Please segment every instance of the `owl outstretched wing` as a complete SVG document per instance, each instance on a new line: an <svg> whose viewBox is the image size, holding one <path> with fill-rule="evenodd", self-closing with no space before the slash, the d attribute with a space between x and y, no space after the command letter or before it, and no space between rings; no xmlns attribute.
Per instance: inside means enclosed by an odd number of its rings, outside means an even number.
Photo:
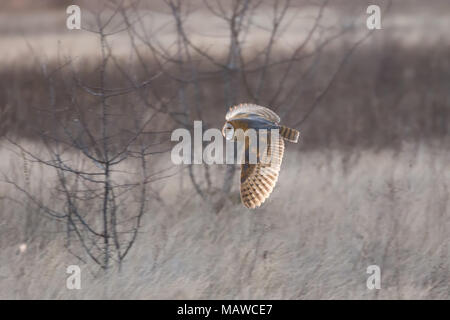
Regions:
<svg viewBox="0 0 450 320"><path fill-rule="evenodd" d="M271 121L275 123L279 123L280 119L278 115L273 111L265 107L253 104L240 104L230 108L226 115L226 120L228 121L232 120L253 117L259 117Z"/></svg>
<svg viewBox="0 0 450 320"><path fill-rule="evenodd" d="M282 137L278 136L272 142L270 136L268 136L267 146L266 150L261 150L258 155L259 161L255 164L249 163L248 158L249 160L248 154L251 152L256 152L256 150L249 150L249 146L246 144L246 157L245 161L241 166L241 178L240 191L242 203L248 208L255 208L260 206L270 195L277 181L284 153L284 142Z"/></svg>

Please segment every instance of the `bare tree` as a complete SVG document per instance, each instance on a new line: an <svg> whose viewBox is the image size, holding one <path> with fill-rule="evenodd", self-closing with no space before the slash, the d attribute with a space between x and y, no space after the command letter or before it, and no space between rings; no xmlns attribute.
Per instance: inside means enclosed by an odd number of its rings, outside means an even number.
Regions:
<svg viewBox="0 0 450 320"><path fill-rule="evenodd" d="M93 15L94 24L83 30L97 35L99 46L99 60L92 73L99 76L94 80L86 80L78 71L79 63L71 59L61 59L54 70L38 59L48 89L48 104L37 107L57 124L53 130L42 130L38 132L46 148L46 155L33 153L11 139L27 159L55 169L57 182L54 194L64 204L63 208L43 203L28 190L7 178L8 182L20 189L42 210L51 216L66 223L67 246L76 255L72 245L74 238L90 259L106 270L113 260L121 264L136 240L144 213L150 210L149 199L162 201L157 192L151 189L151 182L173 174L171 167L160 170L148 163L153 156L169 150L169 135L173 127L181 126L192 131L192 120L203 120L203 130L214 126L205 113L214 104L225 113L227 108L240 102L252 102L270 106L283 116L295 112L304 116L292 120L293 126L300 126L310 115L334 83L342 67L357 48L371 33L354 42L311 105L300 107L298 101L307 89L307 82L315 75L324 50L343 36L352 26L327 30L322 23L328 0L314 4L316 11L308 30L295 45L280 53L278 48L283 35L303 6L296 1L284 0L269 2L258 0L202 1L202 10L225 26L227 31L225 49L217 53L196 42L187 22L196 9L192 3L179 0L164 0L165 12L170 18L160 27L149 26L148 12L140 1L107 1ZM186 169L196 193L217 212L222 209L232 188L236 167L228 164L220 179L212 175L210 167L187 165ZM129 61L115 54L111 39L125 33L131 53ZM255 48L247 44L255 29L267 36ZM168 43L163 43L157 35L169 24L174 35ZM259 24L255 16L259 9L270 15L270 26ZM218 83L222 91L211 97L207 97L211 82ZM63 71L69 70L70 78L59 81L56 76ZM209 196L214 192L220 192L220 199Z"/></svg>
<svg viewBox="0 0 450 320"><path fill-rule="evenodd" d="M203 10L226 26L228 44L222 55L212 52L207 48L198 44L192 39L195 35L187 26L187 22L193 9L190 3L177 0L165 0L173 20L175 34L174 43L166 47L156 42L153 35L147 33L143 23L137 28L131 28L133 35L144 43L176 89L176 98L179 109L171 115L186 128L191 128L192 121L196 119L203 120L205 130L210 126L202 111L208 108L211 101L202 97L203 88L211 78L219 82L223 90L222 98L218 99L226 112L227 108L241 102L252 102L268 105L284 115L298 108L298 102L304 91L298 89L306 86L302 83L314 73L320 60L322 51L346 33L349 27L324 35L322 23L324 11L329 1L322 1L317 4L317 13L305 37L286 54L279 58L280 54L276 49L285 30L296 16L287 14L293 10L298 11L298 3L291 0L267 2L254 0L234 1L202 1ZM232 187L236 168L233 164L227 166L220 186L212 187L210 170L208 166L202 166L204 180L200 181L200 174L193 174L193 166L188 165L189 175L194 188L202 199L208 200L208 191L219 190L224 195L213 206L216 212L220 211ZM309 109L305 110L306 119L334 82L336 76L351 54L363 40L360 40L350 49L323 92ZM260 49L256 49L246 44L255 30L267 34L267 41L259 45ZM260 9L270 13L271 23L269 27L259 25L255 20L255 13ZM295 126L302 124L300 119ZM177 48L171 51L170 47Z"/></svg>
<svg viewBox="0 0 450 320"><path fill-rule="evenodd" d="M114 261L120 265L127 255L137 238L144 213L150 210L149 199L160 200L159 195L149 188L150 183L170 175L170 166L163 170L152 172L148 162L153 155L166 152L169 130L158 132L155 127L159 110L133 105L131 96L139 96L161 73L156 71L146 79L134 81L132 86L114 87L109 79L115 69L114 77L121 73L127 83L132 79L138 79L132 71L127 71L122 61L114 56L109 42L109 38L126 29L126 24L122 23L117 26L109 27L120 10L124 10L123 4L118 4L110 9L95 13L96 26L88 31L97 34L101 49L96 84L89 84L78 76L77 67L71 60L60 62L60 66L71 69L71 77L57 87L55 76L60 67L49 73L46 63L41 64L43 75L47 82L49 102L47 106L37 106L38 110L51 118L56 125L53 130L42 129L37 132L45 146L45 152L32 152L10 137L9 141L18 148L28 162L34 162L53 168L56 175L56 185L53 191L54 198L52 203L44 203L25 187L5 176L5 181L16 186L39 208L52 217L66 224L67 248L76 256L85 262L84 253L103 269L108 269ZM56 95L63 95L66 106L57 105Z"/></svg>

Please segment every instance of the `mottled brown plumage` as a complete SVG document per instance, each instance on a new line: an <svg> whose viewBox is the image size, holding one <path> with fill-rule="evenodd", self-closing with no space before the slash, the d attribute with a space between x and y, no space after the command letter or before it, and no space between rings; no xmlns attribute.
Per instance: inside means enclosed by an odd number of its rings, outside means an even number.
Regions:
<svg viewBox="0 0 450 320"><path fill-rule="evenodd" d="M225 138L229 140L240 140L245 139L245 158L241 167L240 191L242 203L248 208L257 208L268 198L277 182L284 152L284 139L293 142L298 142L299 133L297 130L286 127L279 124L280 120L279 116L270 109L260 106L252 104L241 104L230 108L226 116L226 122L223 128L222 132ZM251 128L257 130L265 129L269 133L265 136L259 135L258 148L254 148L244 136L237 134L239 128L244 132ZM250 153L256 153L257 162L252 164L249 160ZM261 148L261 145L267 145L267 148Z"/></svg>

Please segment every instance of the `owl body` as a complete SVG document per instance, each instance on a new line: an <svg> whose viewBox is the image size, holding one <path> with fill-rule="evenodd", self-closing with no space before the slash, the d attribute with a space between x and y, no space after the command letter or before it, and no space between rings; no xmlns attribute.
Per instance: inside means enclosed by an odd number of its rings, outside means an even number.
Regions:
<svg viewBox="0 0 450 320"><path fill-rule="evenodd" d="M233 138L235 140L239 140L243 141L244 137L243 133L246 133L248 129L253 129L257 134L261 130L281 129L282 127L268 120L256 117L248 117L250 118L235 119L227 122L232 125L234 129L235 134Z"/></svg>
<svg viewBox="0 0 450 320"><path fill-rule="evenodd" d="M296 143L299 137L298 131L279 124L280 120L279 116L270 109L260 106L252 104L241 104L231 108L226 115L226 122L222 130L223 136L228 140L245 141L245 157L241 168L240 191L242 203L248 208L255 208L260 206L270 195L277 181L284 152L284 139ZM249 129L255 130L256 134L263 130L268 133L266 136L257 134L258 140L256 147L250 143L245 137ZM255 155L257 160L256 163L249 161L251 154ZM271 135L272 130L277 130L278 135ZM262 143L266 144L268 148L260 148Z"/></svg>

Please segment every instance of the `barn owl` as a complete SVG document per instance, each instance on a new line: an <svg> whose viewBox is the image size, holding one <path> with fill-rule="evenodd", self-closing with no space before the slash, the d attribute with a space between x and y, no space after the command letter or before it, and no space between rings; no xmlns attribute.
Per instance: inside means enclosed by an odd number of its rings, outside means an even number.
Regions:
<svg viewBox="0 0 450 320"><path fill-rule="evenodd" d="M245 147L244 160L241 166L240 189L241 200L244 206L248 208L257 208L269 197L277 181L280 168L284 152L284 139L297 144L299 136L299 131L295 130L279 124L280 120L279 116L273 111L265 107L253 104L241 104L230 108L226 115L226 122L222 130L222 134L226 140L242 141L245 142ZM265 128L269 133L274 129L278 130L278 135L274 136L267 134L265 151L258 148L250 148L251 145L243 135L238 133L246 132L249 128L258 131ZM248 159L250 153L257 153L256 162L251 163ZM258 136L258 139L262 139L262 136Z"/></svg>

